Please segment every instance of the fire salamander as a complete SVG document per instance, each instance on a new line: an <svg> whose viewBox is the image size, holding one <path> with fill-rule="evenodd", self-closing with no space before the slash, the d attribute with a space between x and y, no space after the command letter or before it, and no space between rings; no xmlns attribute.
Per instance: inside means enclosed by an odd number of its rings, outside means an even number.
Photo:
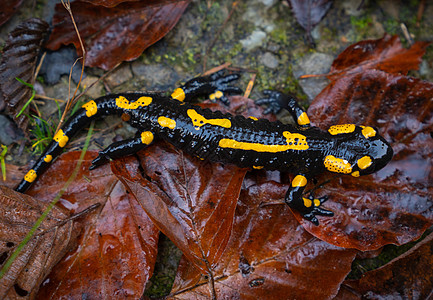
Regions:
<svg viewBox="0 0 433 300"><path fill-rule="evenodd" d="M284 199L288 205L302 214L304 218L318 226L317 215L332 216L334 213L321 207L327 197L314 198L312 195L304 197L303 193L309 179L314 175L323 171L358 176L372 173L384 167L392 159L393 152L386 140L373 127L348 124L331 126L326 132L312 126L306 113L297 103L296 100L279 92L265 91L267 98L256 101L260 104L269 104L268 111L272 110L277 111L283 107L289 110L298 126L287 125L262 119L246 118L238 115L224 114L218 111L213 112L188 103L199 95L208 95L227 103L226 94L242 93L240 89L228 84L239 78L238 74L224 75L224 71L205 77L198 77L189 81L172 93L170 97L143 92L119 94L104 96L86 103L74 114L56 134L44 153L15 190L24 193L61 152L70 139L93 119L108 115L127 115L128 122L138 130L135 137L114 143L102 150L92 163L91 170L113 159L132 154L150 145L156 137L162 138L176 147L192 155L212 161L235 164L241 167L297 172Z"/></svg>

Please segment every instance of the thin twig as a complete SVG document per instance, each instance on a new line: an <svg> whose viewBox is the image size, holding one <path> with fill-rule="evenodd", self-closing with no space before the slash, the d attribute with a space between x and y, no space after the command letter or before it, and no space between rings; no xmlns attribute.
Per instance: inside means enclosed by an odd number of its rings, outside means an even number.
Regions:
<svg viewBox="0 0 433 300"><path fill-rule="evenodd" d="M249 98L250 95L256 78L256 74L252 74L251 78L248 84L244 94L244 97Z"/></svg>
<svg viewBox="0 0 433 300"><path fill-rule="evenodd" d="M65 108L60 121L56 129L56 132L62 125L68 111L72 106L74 100L80 86L82 79L84 71L85 62L86 56L86 51L83 43L78 29L72 13L70 2L71 1L67 0L66 4L64 0L60 0L65 8L68 12L70 16L71 20L73 24L79 40L82 52L82 57L77 59L77 60L72 67L70 72L69 79L69 84L68 101ZM72 97L70 97L70 90L72 71L73 67L78 60L79 60L82 59L82 65L80 77L79 81Z"/></svg>
<svg viewBox="0 0 433 300"><path fill-rule="evenodd" d="M202 74L202 76L206 76L217 72L223 69L227 69L231 64L232 63L227 62L221 65L208 70Z"/></svg>
<svg viewBox="0 0 433 300"><path fill-rule="evenodd" d="M54 98L39 94L35 94L35 98L47 100L62 102L65 102L65 100Z"/></svg>

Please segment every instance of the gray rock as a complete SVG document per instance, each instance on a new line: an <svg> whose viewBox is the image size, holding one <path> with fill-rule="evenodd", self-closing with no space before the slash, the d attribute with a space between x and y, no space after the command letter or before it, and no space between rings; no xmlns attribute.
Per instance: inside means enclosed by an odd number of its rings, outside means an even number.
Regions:
<svg viewBox="0 0 433 300"><path fill-rule="evenodd" d="M278 57L270 52L266 52L265 54L260 57L260 62L265 66L271 69L275 69L278 67L279 61Z"/></svg>
<svg viewBox="0 0 433 300"><path fill-rule="evenodd" d="M16 126L14 122L5 116L4 115L0 115L0 143L7 146L15 142L22 137L22 136L19 130Z"/></svg>
<svg viewBox="0 0 433 300"><path fill-rule="evenodd" d="M125 63L108 76L107 75L106 81L111 88L118 86L129 80L133 77L133 75L131 71L130 65Z"/></svg>
<svg viewBox="0 0 433 300"><path fill-rule="evenodd" d="M252 50L258 47L262 46L263 42L264 41L266 37L266 33L264 31L258 30L254 30L251 35L244 39L240 40L240 42L245 50L247 52Z"/></svg>
<svg viewBox="0 0 433 300"><path fill-rule="evenodd" d="M133 74L139 78L144 81L145 85L148 90L168 90L175 86L176 81L179 80L177 73L172 69L168 67L161 65L152 64L146 65L139 61L136 61L131 64Z"/></svg>
<svg viewBox="0 0 433 300"><path fill-rule="evenodd" d="M308 54L294 64L293 73L296 78L306 74L324 74L328 73L332 64L334 57L330 55L316 52L312 54ZM314 99L329 83L328 79L324 76L319 77L303 79L299 79L299 83L303 90L310 100Z"/></svg>

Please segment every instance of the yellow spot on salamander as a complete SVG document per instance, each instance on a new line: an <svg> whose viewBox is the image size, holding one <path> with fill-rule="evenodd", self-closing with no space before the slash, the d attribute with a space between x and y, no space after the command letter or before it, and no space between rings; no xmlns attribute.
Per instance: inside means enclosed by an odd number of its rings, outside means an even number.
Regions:
<svg viewBox="0 0 433 300"><path fill-rule="evenodd" d="M53 155L47 155L44 157L44 161L47 163L50 163L51 162L53 157L51 156Z"/></svg>
<svg viewBox="0 0 433 300"><path fill-rule="evenodd" d="M227 148L247 150L252 150L258 152L268 152L273 153L286 151L291 149L294 150L307 150L309 147L305 136L297 133L291 133L287 131L283 131L283 135L286 139L287 143L286 145L267 145L258 143L242 142L237 141L232 139L221 139L219 142L219 146L223 148Z"/></svg>
<svg viewBox="0 0 433 300"><path fill-rule="evenodd" d="M309 207L311 207L313 203L312 202L311 200L307 198L303 198L304 206L308 208Z"/></svg>
<svg viewBox="0 0 433 300"><path fill-rule="evenodd" d="M191 119L196 130L199 130L202 125L207 124L223 127L226 128L230 128L231 126L231 121L228 119L207 119L203 116L199 114L193 109L188 109L187 112L188 115Z"/></svg>
<svg viewBox="0 0 433 300"><path fill-rule="evenodd" d="M152 98L150 97L145 96L141 97L132 103L124 97L122 96L118 96L120 97L116 98L116 105L121 108L126 109L136 109L140 107L144 107L150 105L152 101Z"/></svg>
<svg viewBox="0 0 433 300"><path fill-rule="evenodd" d="M360 175L359 171L356 171L351 174L353 177L359 177Z"/></svg>
<svg viewBox="0 0 433 300"><path fill-rule="evenodd" d="M149 131L145 131L141 133L141 140L143 144L149 145L153 141L154 137L153 133Z"/></svg>
<svg viewBox="0 0 433 300"><path fill-rule="evenodd" d="M374 137L376 134L376 129L375 131L372 127L368 126L360 126L364 129L362 129L362 134L363 134L365 138Z"/></svg>
<svg viewBox="0 0 433 300"><path fill-rule="evenodd" d="M86 110L86 116L89 117L90 117L96 114L97 112L97 106L95 102L95 101L92 100L81 106Z"/></svg>
<svg viewBox="0 0 433 300"><path fill-rule="evenodd" d="M301 187L306 186L307 182L307 180L305 176L301 175L297 175L292 181L291 185L293 186L291 187Z"/></svg>
<svg viewBox="0 0 433 300"><path fill-rule="evenodd" d="M185 97L185 93L183 89L181 88L177 88L171 95L172 98L180 101L184 101Z"/></svg>
<svg viewBox="0 0 433 300"><path fill-rule="evenodd" d="M258 119L258 118L251 116L247 118L254 120L255 121L259 120Z"/></svg>
<svg viewBox="0 0 433 300"><path fill-rule="evenodd" d="M216 91L215 94L216 98L221 98L223 95L224 94L220 91Z"/></svg>
<svg viewBox="0 0 433 300"><path fill-rule="evenodd" d="M372 163L372 161L370 157L369 156L365 156L361 158L357 161L357 163L359 168L361 169L365 169L369 167Z"/></svg>
<svg viewBox="0 0 433 300"><path fill-rule="evenodd" d="M213 100L221 98L223 95L224 94L220 91L216 91L216 92L212 94L209 96L210 100Z"/></svg>
<svg viewBox="0 0 433 300"><path fill-rule="evenodd" d="M161 115L158 119L158 123L163 127L168 127L166 128L174 129L176 126L176 121L172 119L162 116Z"/></svg>
<svg viewBox="0 0 433 300"><path fill-rule="evenodd" d="M254 169L262 169L265 167L263 166L253 166Z"/></svg>
<svg viewBox="0 0 433 300"><path fill-rule="evenodd" d="M350 133L354 131L356 127L354 124L344 124L340 125L336 125L332 126L328 129L329 134L335 135L345 133Z"/></svg>
<svg viewBox="0 0 433 300"><path fill-rule="evenodd" d="M321 203L319 199L314 199L314 205L315 207L319 207Z"/></svg>
<svg viewBox="0 0 433 300"><path fill-rule="evenodd" d="M58 142L59 146L63 148L67 143L69 139L68 136L65 135L62 129L59 129L59 130L56 134L53 139L54 140L57 142Z"/></svg>
<svg viewBox="0 0 433 300"><path fill-rule="evenodd" d="M352 168L350 164L345 160L338 158L335 157L331 155L329 155L325 157L324 164L327 170L337 173L342 173L347 174L352 172Z"/></svg>
<svg viewBox="0 0 433 300"><path fill-rule="evenodd" d="M303 112L298 118L297 121L298 125L306 125L310 124L310 121L307 114L305 113L307 112Z"/></svg>
<svg viewBox="0 0 433 300"><path fill-rule="evenodd" d="M36 170L31 169L31 171L30 169L24 177L24 181L25 180L30 183L34 181L37 177L37 175L35 171Z"/></svg>

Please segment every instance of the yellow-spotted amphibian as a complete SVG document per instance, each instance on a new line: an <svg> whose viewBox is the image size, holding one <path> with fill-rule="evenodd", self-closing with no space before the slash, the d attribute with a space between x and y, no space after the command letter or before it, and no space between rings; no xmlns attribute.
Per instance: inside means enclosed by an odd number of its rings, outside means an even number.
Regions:
<svg viewBox="0 0 433 300"><path fill-rule="evenodd" d="M88 102L72 116L56 134L45 152L28 173L16 189L20 192L25 192L31 185L49 166L61 152L70 139L93 119L107 115L128 115L128 122L137 129L136 137L114 143L102 151L92 164L91 169L98 167L110 160L135 153L152 143L155 137L162 138L176 147L190 154L204 159L258 169L289 171L296 174L286 195L285 202L313 223L318 224L317 215L332 216L332 212L321 207L326 198L303 197L303 193L308 181L314 175L323 171L350 175L356 177L374 172L384 167L392 159L393 152L391 147L375 128L364 126L357 126L353 124L336 125L324 131L310 125L309 118L294 99L279 92L265 91L267 98L259 100L258 104L269 104L268 111L277 111L284 107L290 112L298 126L287 125L277 122L271 122L265 119L246 118L217 111L213 112L188 103L199 95L208 95L227 103L226 94L242 93L240 89L228 84L239 78L238 74L224 75L223 71L208 76L192 79L172 93L170 97L143 92L109 95Z"/></svg>

